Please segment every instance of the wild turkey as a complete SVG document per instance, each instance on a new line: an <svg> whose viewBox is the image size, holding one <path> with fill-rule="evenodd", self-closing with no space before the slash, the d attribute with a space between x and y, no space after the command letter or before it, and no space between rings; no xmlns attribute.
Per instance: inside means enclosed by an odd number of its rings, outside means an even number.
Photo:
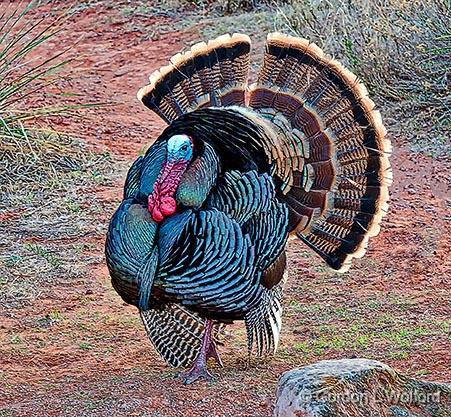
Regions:
<svg viewBox="0 0 451 417"><path fill-rule="evenodd" d="M150 340L164 359L175 367L193 365L181 376L187 384L201 377L210 378L205 362L211 356L221 363L214 343L219 327L234 320L245 320L249 352L260 354L276 351L281 327L281 301L286 269L285 245L289 236L297 236L336 270L346 271L353 258L363 257L369 237L378 235L380 221L386 211L391 174L388 158L390 148L380 116L364 87L353 74L336 61L327 57L316 45L305 40L274 33L268 35L264 61L256 83L247 88L250 59L250 39L243 34L225 35L207 43L196 44L188 52L171 57L171 64L150 75L150 84L138 91L138 98L169 124L143 157L139 157L129 170L125 185L124 199L111 220L106 243L106 256L113 286L125 301L138 307Z"/></svg>

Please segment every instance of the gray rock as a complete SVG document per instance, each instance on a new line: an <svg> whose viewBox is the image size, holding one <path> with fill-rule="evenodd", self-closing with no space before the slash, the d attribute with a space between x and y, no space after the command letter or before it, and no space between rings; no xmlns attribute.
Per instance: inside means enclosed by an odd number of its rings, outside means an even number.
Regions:
<svg viewBox="0 0 451 417"><path fill-rule="evenodd" d="M404 376L381 362L364 359L325 360L311 365L285 372L279 380L274 417L451 417L451 385L417 380Z"/></svg>

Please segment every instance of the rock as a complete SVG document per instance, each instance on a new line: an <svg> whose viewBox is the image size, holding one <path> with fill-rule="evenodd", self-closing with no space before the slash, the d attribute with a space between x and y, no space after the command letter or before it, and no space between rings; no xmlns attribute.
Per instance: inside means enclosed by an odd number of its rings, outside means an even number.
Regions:
<svg viewBox="0 0 451 417"><path fill-rule="evenodd" d="M399 373L381 362L364 359L343 359L322 361L311 365L285 372L279 380L274 417L444 417L451 416L451 385L422 381L410 378Z"/></svg>

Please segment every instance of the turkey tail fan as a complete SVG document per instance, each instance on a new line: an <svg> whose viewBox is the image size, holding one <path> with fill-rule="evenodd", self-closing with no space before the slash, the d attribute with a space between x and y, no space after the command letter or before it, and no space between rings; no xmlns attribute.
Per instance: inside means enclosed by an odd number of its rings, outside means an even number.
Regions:
<svg viewBox="0 0 451 417"><path fill-rule="evenodd" d="M175 367L185 367L191 365L197 356L200 350L205 320L195 313L184 308L180 305L176 304L166 304L162 308L145 310L140 310L140 315L149 338L154 347L167 363ZM220 331L220 325L215 324L212 333L213 339L217 342L218 335Z"/></svg>
<svg viewBox="0 0 451 417"><path fill-rule="evenodd" d="M318 46L303 39L273 33L268 36L263 65L256 83L250 87L249 104L256 112L273 123L285 137L278 149L277 171L274 178L280 189L280 198L288 204L290 219L290 230L327 261L330 266L341 271L347 271L353 259L364 255L369 237L378 235L380 222L388 207L388 187L391 183L392 177L388 156L391 151L390 141L385 138L386 131L373 102L368 98L366 89L352 73L335 60L326 56Z"/></svg>
<svg viewBox="0 0 451 417"><path fill-rule="evenodd" d="M247 35L235 34L233 36L223 35L207 43L203 42L193 45L189 51L175 55L170 60L171 64L156 71L150 76L150 84L139 90L138 97L143 104L155 112L162 118L169 123L184 114L203 107L218 106L245 105L245 94L250 63L250 40Z"/></svg>

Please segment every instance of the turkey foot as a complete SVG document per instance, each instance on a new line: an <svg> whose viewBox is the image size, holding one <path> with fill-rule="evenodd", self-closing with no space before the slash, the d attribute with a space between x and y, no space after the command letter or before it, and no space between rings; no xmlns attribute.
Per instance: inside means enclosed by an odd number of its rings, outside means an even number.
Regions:
<svg viewBox="0 0 451 417"><path fill-rule="evenodd" d="M206 321L204 334L202 340L201 347L198 355L191 367L186 371L180 372L178 376L183 382L185 385L190 384L199 379L204 379L208 381L212 380L213 377L207 368L207 359L212 358L222 367L223 365L218 353L215 345L211 338L211 333L213 325L212 321L207 319Z"/></svg>

